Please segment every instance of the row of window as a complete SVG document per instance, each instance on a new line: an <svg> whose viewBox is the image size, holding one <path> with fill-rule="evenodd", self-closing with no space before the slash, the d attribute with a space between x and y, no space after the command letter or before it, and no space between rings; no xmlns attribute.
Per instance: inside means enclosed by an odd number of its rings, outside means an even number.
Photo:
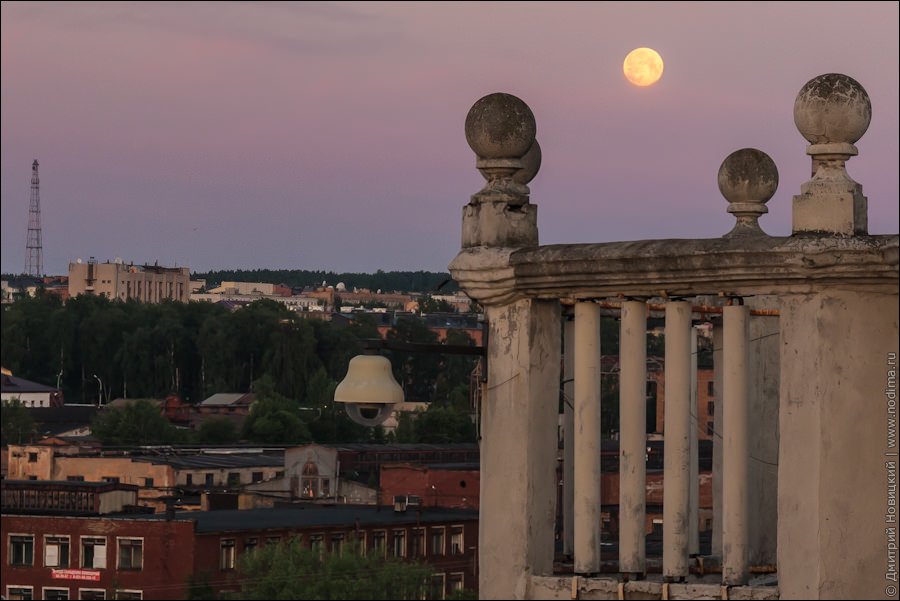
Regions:
<svg viewBox="0 0 900 601"><path fill-rule="evenodd" d="M327 535L327 547L325 533L315 533L308 536L309 547L314 550L339 554L343 552L345 538L356 541L364 552L372 552L399 558L423 558L427 556L460 555L465 554L464 526L450 526L449 549L445 548L445 527L430 527L429 536L426 540L426 528L393 529L389 548L387 544L387 530L376 530L371 532L367 542L367 532L363 531L357 534L331 533ZM220 543L220 570L231 570L235 568L237 557L237 540L233 538L221 538ZM259 537L247 537L243 543L243 553L251 551L259 545ZM277 544L281 541L280 537L271 536L265 538L265 544Z"/></svg>
<svg viewBox="0 0 900 601"><path fill-rule="evenodd" d="M71 567L71 537L67 535L44 535L43 540L43 567L66 568ZM107 538L103 536L79 536L80 556L79 567L86 569L107 569ZM143 538L116 537L116 570L141 570L143 566ZM9 566L34 566L35 536L30 534L9 534Z"/></svg>
<svg viewBox="0 0 900 601"><path fill-rule="evenodd" d="M86 600L104 600L108 598L122 600L143 600L143 590L126 590L120 589L110 593L114 596L108 597L110 592L101 588L78 588L74 593L78 596L72 597L71 589L63 587L42 587L40 599L49 600L67 600L71 599ZM29 601L34 599L34 586L11 585L6 588L6 599L15 600Z"/></svg>
<svg viewBox="0 0 900 601"><path fill-rule="evenodd" d="M238 487L241 483L241 474L233 472L228 474L227 479L227 486L232 487ZM251 473L251 479L253 483L261 482L264 478L264 472L260 471L256 471ZM143 487L151 488L155 486L155 481L153 477L141 477ZM121 483L121 478L117 476L102 476L101 481L109 483ZM211 473L205 474L205 486L213 488L215 475ZM67 481L83 482L86 479L81 475L71 475L66 477ZM185 485L189 486L193 486L193 474L187 473ZM31 478L36 480L36 477Z"/></svg>

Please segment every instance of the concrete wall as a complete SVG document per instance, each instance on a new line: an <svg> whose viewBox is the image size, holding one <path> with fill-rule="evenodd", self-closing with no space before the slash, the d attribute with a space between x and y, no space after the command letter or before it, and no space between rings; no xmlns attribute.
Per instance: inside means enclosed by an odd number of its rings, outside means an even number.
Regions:
<svg viewBox="0 0 900 601"><path fill-rule="evenodd" d="M889 529L897 526L887 515L896 499L896 484L891 492L891 462L897 470L889 439L889 419L895 418L885 392L889 384L889 353L898 353L898 295L836 291L783 297L781 313L781 376L778 514L778 565L781 594L784 599L884 598L895 581L884 578L892 566L896 569L896 550L893 565L888 560Z"/></svg>

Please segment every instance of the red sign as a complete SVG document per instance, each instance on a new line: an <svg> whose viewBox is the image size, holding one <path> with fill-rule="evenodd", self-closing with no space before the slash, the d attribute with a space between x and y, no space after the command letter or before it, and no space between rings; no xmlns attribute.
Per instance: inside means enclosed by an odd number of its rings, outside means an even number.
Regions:
<svg viewBox="0 0 900 601"><path fill-rule="evenodd" d="M54 579L92 581L99 581L101 574L99 571L76 569L51 569L51 577Z"/></svg>

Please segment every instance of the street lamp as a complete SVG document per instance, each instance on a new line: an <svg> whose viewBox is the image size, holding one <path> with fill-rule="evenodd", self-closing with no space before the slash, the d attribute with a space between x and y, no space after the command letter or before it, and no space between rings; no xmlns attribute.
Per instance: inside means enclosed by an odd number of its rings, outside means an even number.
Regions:
<svg viewBox="0 0 900 601"><path fill-rule="evenodd" d="M394 405L404 401L404 392L392 374L390 361L385 357L374 355L360 355L351 359L346 377L335 390L334 402L345 403L345 409L353 421L366 426L375 426L382 423L390 416Z"/></svg>
<svg viewBox="0 0 900 601"><path fill-rule="evenodd" d="M93 377L98 381L99 387L99 395L98 406L103 404L103 386L102 381L97 374L93 374Z"/></svg>
<svg viewBox="0 0 900 601"><path fill-rule="evenodd" d="M345 405L346 412L353 421L365 426L375 426L381 424L391 415L394 405L404 402L404 392L393 376L390 362L387 358L379 355L359 355L351 359L346 377L335 390L334 401ZM385 350L404 352L426 352L431 353L476 355L485 358L485 348L474 346L416 343L379 339L367 339L362 341L363 348L370 351ZM486 379L486 370L482 369L483 379Z"/></svg>

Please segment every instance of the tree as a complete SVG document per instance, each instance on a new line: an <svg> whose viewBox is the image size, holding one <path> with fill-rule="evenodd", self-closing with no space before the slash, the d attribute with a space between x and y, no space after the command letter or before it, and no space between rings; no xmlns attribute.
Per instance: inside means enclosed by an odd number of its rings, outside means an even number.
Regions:
<svg viewBox="0 0 900 601"><path fill-rule="evenodd" d="M35 432L35 424L28 411L17 397L11 400L2 402L0 406L0 421L2 421L2 445L13 444L24 444L30 442Z"/></svg>
<svg viewBox="0 0 900 601"><path fill-rule="evenodd" d="M104 407L92 424L92 435L100 439L104 445L127 445L168 444L179 441L184 438L161 414L159 408L145 399L140 399L121 407Z"/></svg>
<svg viewBox="0 0 900 601"><path fill-rule="evenodd" d="M245 554L239 562L240 580L242 584L241 599L305 599L309 600L328 599L400 599L421 599L432 571L431 567L417 562L404 562L395 558L386 559L378 553L360 554L357 549L346 549L341 553L326 553L318 549L305 548L297 538L274 545L267 545Z"/></svg>
<svg viewBox="0 0 900 601"><path fill-rule="evenodd" d="M202 422L196 433L196 442L207 444L230 444L238 441L239 435L237 428L234 422L226 417L209 417Z"/></svg>

